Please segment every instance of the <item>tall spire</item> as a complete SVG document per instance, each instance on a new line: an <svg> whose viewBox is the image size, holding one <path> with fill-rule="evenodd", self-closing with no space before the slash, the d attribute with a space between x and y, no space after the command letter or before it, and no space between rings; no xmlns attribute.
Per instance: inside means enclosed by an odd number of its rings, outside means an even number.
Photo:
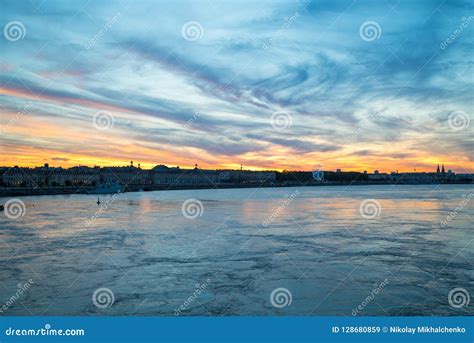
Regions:
<svg viewBox="0 0 474 343"><path fill-rule="evenodd" d="M442 172L444 175L445 171L445 168L443 163L442 168Z"/></svg>
<svg viewBox="0 0 474 343"><path fill-rule="evenodd" d="M437 169L437 173L440 173L440 167L438 163Z"/></svg>

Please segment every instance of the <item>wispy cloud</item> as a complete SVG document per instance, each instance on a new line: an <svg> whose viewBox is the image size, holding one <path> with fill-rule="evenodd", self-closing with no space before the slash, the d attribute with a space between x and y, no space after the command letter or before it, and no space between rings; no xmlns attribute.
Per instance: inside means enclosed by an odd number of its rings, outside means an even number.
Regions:
<svg viewBox="0 0 474 343"><path fill-rule="evenodd" d="M474 5L468 1L397 2L351 1L248 1L244 6L236 1L203 3L194 1L160 2L111 1L107 2L23 2L4 0L2 8L2 26L12 21L22 22L26 32L22 40L0 39L0 104L2 132L0 138L7 164L37 164L47 161L67 165L100 163L111 164L140 159L144 166L159 163L228 167L243 164L256 168L309 168L315 163L347 169L426 168L438 160L459 171L474 171L472 152L473 123L454 129L448 123L451 112L460 111L472 119L474 25L468 26L443 50L439 46L473 11ZM115 122L107 131L96 130L92 118L99 111L107 111ZM359 29L367 21L378 23L380 30L378 39L362 40ZM182 26L193 20L203 27L199 39L189 40L182 36ZM277 131L271 117L276 113L282 113L292 121ZM17 114L26 103L30 104L26 115Z"/></svg>

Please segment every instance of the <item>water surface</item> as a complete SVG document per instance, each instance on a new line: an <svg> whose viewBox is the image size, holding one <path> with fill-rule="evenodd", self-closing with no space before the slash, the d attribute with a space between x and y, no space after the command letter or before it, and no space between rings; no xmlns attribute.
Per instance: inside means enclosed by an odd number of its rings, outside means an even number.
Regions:
<svg viewBox="0 0 474 343"><path fill-rule="evenodd" d="M15 220L0 216L0 308L17 292L19 283L34 282L2 313L9 315L172 315L183 305L182 315L351 315L384 279L388 282L370 301L366 301L357 315L473 315L473 304L458 309L449 305L448 292L460 286L473 294L473 200L465 201L473 191L472 185L385 185L374 186L198 190L125 193L112 198L101 196L101 206L96 205L97 196L85 195L38 196L21 198L27 206L25 216ZM112 307L99 308L91 302L94 291L103 287L110 289L115 297ZM271 305L270 293L281 286L291 292L291 305L280 308ZM202 214L194 219L184 217L181 204L188 199L198 199L202 204ZM373 219L360 213L360 203L367 199L375 199L380 205ZM197 284L203 290L194 297Z"/></svg>

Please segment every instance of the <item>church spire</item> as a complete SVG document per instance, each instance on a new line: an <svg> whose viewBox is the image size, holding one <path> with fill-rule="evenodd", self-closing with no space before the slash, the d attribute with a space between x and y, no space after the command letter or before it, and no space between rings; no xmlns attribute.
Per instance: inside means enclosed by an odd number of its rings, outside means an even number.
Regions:
<svg viewBox="0 0 474 343"><path fill-rule="evenodd" d="M438 163L437 169L437 173L440 173L440 167Z"/></svg>
<svg viewBox="0 0 474 343"><path fill-rule="evenodd" d="M445 168L443 163L442 168L442 174L445 174Z"/></svg>

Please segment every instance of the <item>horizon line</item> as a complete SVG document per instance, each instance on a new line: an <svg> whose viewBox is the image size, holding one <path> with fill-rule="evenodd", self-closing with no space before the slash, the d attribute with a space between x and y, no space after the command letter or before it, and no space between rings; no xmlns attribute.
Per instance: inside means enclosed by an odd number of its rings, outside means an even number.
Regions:
<svg viewBox="0 0 474 343"><path fill-rule="evenodd" d="M141 163L133 164L133 160L131 164L125 165L102 165L104 166L96 165L91 166L89 165L77 165L69 167L53 166L48 163L41 165L27 166L15 165L11 166L7 165L0 166L0 169L7 168L26 168L31 169L48 167L49 168L60 168L66 170L74 168L82 167L94 169L95 168L124 168L131 167L143 170L151 170L159 166L164 166L171 169L192 170L196 169L201 170L231 170L254 171L268 171L281 172L312 172L315 170L295 169L266 169L262 168L252 169L239 168L235 169L229 168L199 168L197 163L194 167L183 166L185 167L177 166L171 166L161 163L157 164L150 168L141 167ZM375 172L380 174L403 173L437 173L435 165L435 171L418 170L415 168L411 171L399 171L398 169L388 172L373 168L371 173L366 169L361 171L359 170L344 170L341 168L335 168L335 170L324 170L324 168L318 169L323 172L360 173L375 174ZM455 173L457 171L448 169L442 164L438 164L438 168L444 167L446 173L450 172ZM474 172L467 171L466 174L473 174ZM315 166L323 166L320 164L315 164ZM150 162L145 164L150 165Z"/></svg>

